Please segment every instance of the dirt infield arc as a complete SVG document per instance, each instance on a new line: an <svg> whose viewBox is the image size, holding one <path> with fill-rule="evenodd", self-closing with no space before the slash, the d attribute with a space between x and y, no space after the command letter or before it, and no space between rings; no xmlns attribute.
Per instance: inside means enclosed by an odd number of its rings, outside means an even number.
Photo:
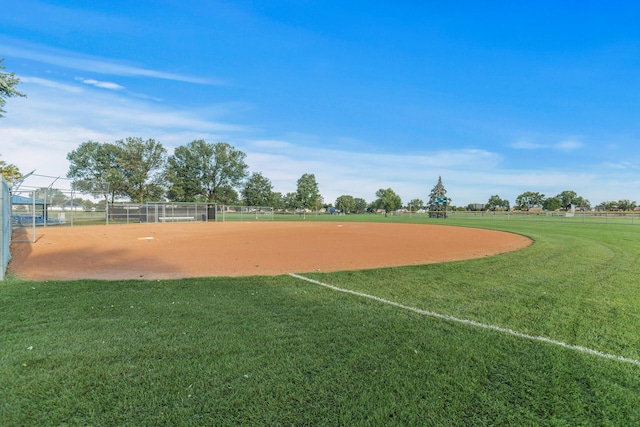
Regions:
<svg viewBox="0 0 640 427"><path fill-rule="evenodd" d="M117 279L161 279L215 276L277 275L286 273L324 272L415 265L483 257L521 249L531 244L531 239L515 234L479 229L438 225L314 222L252 222L196 223L53 227L39 229L36 243L13 242L11 246L12 259L9 265L9 273L26 280Z"/></svg>

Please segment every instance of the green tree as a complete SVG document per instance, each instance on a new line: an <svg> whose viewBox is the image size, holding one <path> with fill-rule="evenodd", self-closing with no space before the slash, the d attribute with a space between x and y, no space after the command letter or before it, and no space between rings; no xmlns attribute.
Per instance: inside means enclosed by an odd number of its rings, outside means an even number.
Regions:
<svg viewBox="0 0 640 427"><path fill-rule="evenodd" d="M322 205L322 198L320 194L317 182L314 174L303 174L297 182L297 187L296 196L297 206L295 207L306 209L315 209Z"/></svg>
<svg viewBox="0 0 640 427"><path fill-rule="evenodd" d="M388 213L392 213L402 207L402 202L400 197L390 188L386 189L379 189L376 193L377 200L372 204L378 209L384 209L386 217Z"/></svg>
<svg viewBox="0 0 640 427"><path fill-rule="evenodd" d="M285 209L285 207L284 196L279 192L276 192L272 193L272 207L277 210Z"/></svg>
<svg viewBox="0 0 640 427"><path fill-rule="evenodd" d="M559 209L563 208L563 202L561 198L557 197L551 197L546 199L545 199L542 204L543 209L547 211L555 211Z"/></svg>
<svg viewBox="0 0 640 427"><path fill-rule="evenodd" d="M165 176L168 186L167 197L172 201L195 202L200 202L207 201L208 197L205 184L206 182L207 171L212 160L214 151L211 145L202 140L195 140L184 146L176 147L173 155L169 156L167 160L167 167L165 172Z"/></svg>
<svg viewBox="0 0 640 427"><path fill-rule="evenodd" d="M20 172L18 167L12 164L8 164L4 161L0 159L0 175L2 175L8 183L12 184L11 183L21 178L22 176L21 172Z"/></svg>
<svg viewBox="0 0 640 427"><path fill-rule="evenodd" d="M582 197L577 195L575 191L566 190L555 196L562 201L562 208L565 210L569 210L573 204L573 206L579 208L590 208L590 202Z"/></svg>
<svg viewBox="0 0 640 427"><path fill-rule="evenodd" d="M283 198L284 209L290 210L294 211L298 206L297 198L297 194L294 192L288 192Z"/></svg>
<svg viewBox="0 0 640 427"><path fill-rule="evenodd" d="M616 210L618 209L618 203L620 202L612 201L605 201L596 206L597 209L609 211Z"/></svg>
<svg viewBox="0 0 640 427"><path fill-rule="evenodd" d="M273 205L273 186L269 179L265 177L260 173L254 172L245 183L242 191L242 195L245 205L250 206L260 206L264 207Z"/></svg>
<svg viewBox="0 0 640 427"><path fill-rule="evenodd" d="M527 191L519 195L516 199L516 207L521 210L528 211L532 208L542 206L544 199L544 194L536 192Z"/></svg>
<svg viewBox="0 0 640 427"><path fill-rule="evenodd" d="M627 199L622 199L624 200L620 200L617 202L618 208L619 210L626 211L633 211L637 206L637 205L635 201L631 201Z"/></svg>
<svg viewBox="0 0 640 427"><path fill-rule="evenodd" d="M452 200L446 196L447 191L443 185L441 177L439 177L438 181L431 191L429 197L428 207L429 209L429 217L446 217L447 204L448 206Z"/></svg>
<svg viewBox="0 0 640 427"><path fill-rule="evenodd" d="M76 198L72 200L74 201L73 202L77 204L82 205L85 211L89 211L97 205L92 201L88 199Z"/></svg>
<svg viewBox="0 0 640 427"><path fill-rule="evenodd" d="M340 195L336 200L335 204L335 208L344 213L350 213L355 211L356 205L354 197L349 195Z"/></svg>
<svg viewBox="0 0 640 427"><path fill-rule="evenodd" d="M561 201L561 208L565 210L568 210L574 202L575 200L578 196L576 192L571 190L566 190L562 192L555 196L557 198Z"/></svg>
<svg viewBox="0 0 640 427"><path fill-rule="evenodd" d="M424 201L420 199L413 199L408 203L408 207L410 211L414 212L420 210L424 208Z"/></svg>
<svg viewBox="0 0 640 427"><path fill-rule="evenodd" d="M163 175L166 158L166 149L158 142L153 139L144 140L136 137L129 137L125 139L116 141L115 145L120 149L118 163L122 170L125 180L124 191L131 201L141 203L148 200L158 200L162 199L164 194Z"/></svg>
<svg viewBox="0 0 640 427"><path fill-rule="evenodd" d="M7 98L16 97L26 97L26 95L16 90L15 88L18 84L20 80L16 77L14 73L6 73L0 71L0 117L4 117L4 113L7 112L2 108L5 106ZM4 70L6 67L2 64L5 58L0 58L0 70Z"/></svg>
<svg viewBox="0 0 640 427"><path fill-rule="evenodd" d="M354 198L354 213L359 214L365 213L367 209L367 203L365 199L359 198Z"/></svg>
<svg viewBox="0 0 640 427"><path fill-rule="evenodd" d="M90 194L95 197L103 197L106 202L114 202L116 197L125 195L125 177L120 161L123 156L120 147L114 144L89 141L83 143L75 150L66 155L70 165L66 176L75 180L74 187L79 191Z"/></svg>
<svg viewBox="0 0 640 427"><path fill-rule="evenodd" d="M215 144L207 143L203 140L195 140L184 146L176 147L173 155L169 157L166 177L169 184L169 197L173 200L181 198L185 201L195 201L203 199L210 203L219 203L230 204L233 194L230 190L234 191L248 175L248 167L245 162L246 154L227 143L221 142Z"/></svg>
<svg viewBox="0 0 640 427"><path fill-rule="evenodd" d="M584 198L580 196L577 196L573 201L573 205L577 208L589 210L591 209L591 205L589 200Z"/></svg>
<svg viewBox="0 0 640 427"><path fill-rule="evenodd" d="M488 210L495 211L499 209L504 209L508 210L509 208L509 201L501 198L497 195L492 195L489 199L485 206Z"/></svg>
<svg viewBox="0 0 640 427"><path fill-rule="evenodd" d="M216 203L228 205L240 205L240 200L239 195L235 188L228 186L218 187L216 194Z"/></svg>
<svg viewBox="0 0 640 427"><path fill-rule="evenodd" d="M49 205L58 206L62 206L71 199L66 195L59 189L53 189L45 187L40 187L42 188L37 189L35 195L36 199L43 200Z"/></svg>

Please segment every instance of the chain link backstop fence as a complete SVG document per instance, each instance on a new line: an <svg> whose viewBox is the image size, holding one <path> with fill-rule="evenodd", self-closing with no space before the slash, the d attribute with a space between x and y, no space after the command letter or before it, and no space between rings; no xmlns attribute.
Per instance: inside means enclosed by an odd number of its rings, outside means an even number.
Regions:
<svg viewBox="0 0 640 427"><path fill-rule="evenodd" d="M11 257L10 248L12 228L11 211L11 196L9 184L5 181L4 177L0 174L0 222L1 220L0 229L0 280L4 280L5 275L8 263Z"/></svg>

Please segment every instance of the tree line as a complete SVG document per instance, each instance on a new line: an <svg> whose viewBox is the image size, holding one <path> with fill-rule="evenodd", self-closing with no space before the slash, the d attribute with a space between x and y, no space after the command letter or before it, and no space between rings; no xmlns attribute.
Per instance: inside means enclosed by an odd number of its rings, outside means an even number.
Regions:
<svg viewBox="0 0 640 427"><path fill-rule="evenodd" d="M110 202L125 200L133 202L168 201L195 202L211 204L244 204L250 206L275 206L310 209L321 207L322 201L314 174L303 174L297 182L297 191L285 194L273 191L272 182L260 172L249 173L245 153L225 142L209 143L203 140L195 140L176 148L172 155L167 155L167 150L157 140L129 137L112 143L85 142L66 156L70 164L67 177L75 180L77 189Z"/></svg>
<svg viewBox="0 0 640 427"><path fill-rule="evenodd" d="M514 209L522 211L528 211L535 208L540 208L546 211L554 211L561 210L568 211L571 209L586 211L592 210L591 202L587 199L579 195L574 191L570 190L566 190L554 196L548 198L543 193L532 191L526 191L517 196L515 202ZM637 206L636 202L626 199L622 199L618 201L606 201L595 206L595 210L604 210L611 211L615 210L626 211L633 211ZM501 198L497 195L492 195L482 209L494 211L497 210L509 210L510 206L509 201Z"/></svg>
<svg viewBox="0 0 640 427"><path fill-rule="evenodd" d="M576 209L591 210L591 202L573 191L567 190L551 197L535 191L527 191L517 196L513 207L498 195L491 195L485 205L470 205L465 208L453 207L440 177L430 193L426 203L421 199L413 199L405 205L392 188L381 188L375 194L375 200L371 202L349 195L341 195L333 203L324 203L315 174L305 173L297 181L296 191L284 194L274 191L271 181L260 172L249 173L245 153L225 142L208 143L203 140L195 140L176 148L171 156L157 140L130 137L110 143L87 141L66 155L70 165L66 177L73 179L75 190L103 200L99 205L117 201L144 202L172 201L254 206L265 206L289 210L315 210L326 207L329 212L361 213L370 212L391 213L403 208L411 212L428 211L432 217L446 216L446 210L529 210L539 208L549 211ZM631 211L637 207L636 202L625 199L600 203L595 209ZM22 176L16 166L0 160L0 171L10 183ZM87 206L88 202L77 198L75 201Z"/></svg>
<svg viewBox="0 0 640 427"><path fill-rule="evenodd" d="M333 204L324 202L315 174L305 173L297 181L296 191L284 194L274 191L271 181L260 172L249 173L245 153L225 142L209 143L203 140L195 140L176 148L172 155L167 155L167 151L157 140L130 137L110 143L87 141L66 155L70 165L67 177L74 180L75 189L110 202L124 200L138 203L165 201L196 202L211 204L242 204L248 206L269 206L279 209L316 210L320 208L328 208L330 212L362 213L370 211L394 212L403 206L401 198L391 188L378 190L374 201L368 204L364 199L346 195L339 196ZM444 200L446 191L440 178L433 190L428 205L419 199L413 199L408 205L413 211L427 207L431 210L442 210L446 205L435 200Z"/></svg>

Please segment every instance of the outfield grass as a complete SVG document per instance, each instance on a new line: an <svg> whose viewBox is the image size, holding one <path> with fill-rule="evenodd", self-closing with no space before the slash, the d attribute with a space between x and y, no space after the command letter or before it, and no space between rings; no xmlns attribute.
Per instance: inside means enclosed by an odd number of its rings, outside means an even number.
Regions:
<svg viewBox="0 0 640 427"><path fill-rule="evenodd" d="M640 425L640 366L459 323L426 316L362 297L341 293L288 276L275 277L221 278L163 281L118 281L34 282L10 280L0 283L0 425L453 425ZM497 228L530 236L536 243L522 251L481 259L424 266L306 275L315 280L418 308L506 328L640 361L640 244L640 228L632 226L512 221L459 221L373 216L307 216L307 220L429 222Z"/></svg>

